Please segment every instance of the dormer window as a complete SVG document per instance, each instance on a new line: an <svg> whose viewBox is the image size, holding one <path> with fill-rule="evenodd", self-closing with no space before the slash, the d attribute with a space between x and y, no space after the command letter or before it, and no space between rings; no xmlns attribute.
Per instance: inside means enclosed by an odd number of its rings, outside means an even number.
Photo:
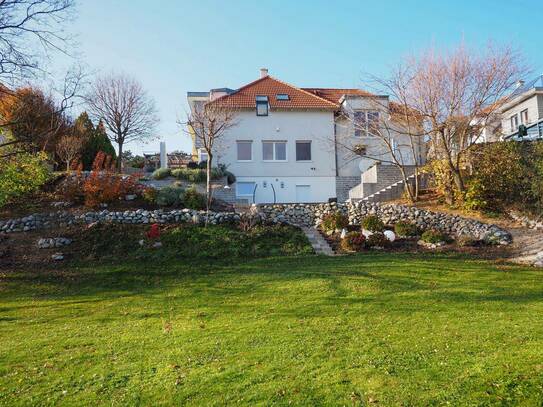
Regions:
<svg viewBox="0 0 543 407"><path fill-rule="evenodd" d="M268 116L268 98L267 96L257 95L256 98L256 115L259 116Z"/></svg>
<svg viewBox="0 0 543 407"><path fill-rule="evenodd" d="M277 100L280 101L288 101L290 99L288 94L277 94L276 97Z"/></svg>

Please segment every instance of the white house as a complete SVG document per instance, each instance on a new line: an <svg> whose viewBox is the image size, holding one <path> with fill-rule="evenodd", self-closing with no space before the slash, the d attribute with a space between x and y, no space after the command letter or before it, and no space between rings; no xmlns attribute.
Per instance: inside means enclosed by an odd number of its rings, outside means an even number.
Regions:
<svg viewBox="0 0 543 407"><path fill-rule="evenodd" d="M493 114L479 121L474 120L472 124L480 126L480 133L477 135L476 142L493 142L511 139L518 140L530 140L543 138L543 75L542 75L526 83L520 80L515 90L505 99L499 102L503 104Z"/></svg>
<svg viewBox="0 0 543 407"><path fill-rule="evenodd" d="M501 109L502 132L503 139L515 138L516 139L534 139L543 137L543 74L525 84L521 83Z"/></svg>
<svg viewBox="0 0 543 407"><path fill-rule="evenodd" d="M374 192L379 184L378 177L366 177L367 183L373 184L364 189L362 184L363 174L368 172L378 174L384 171L376 171L377 160L354 154L352 146L363 146L367 156L380 157L383 161L382 166L387 166L386 152L380 139L371 134L371 123L381 117L388 117L388 96L379 96L379 108L374 104L375 96L357 89L299 88L269 76L267 69L262 69L260 78L235 90L227 88L214 89L208 92L188 92L188 101L192 110L200 108L207 103L220 103L236 109L237 124L224 135L214 154L218 162L225 164L238 180L233 186L236 201L254 203L326 202L331 199L345 200L350 197L361 199ZM399 135L395 135L398 148L404 149L405 165L422 158L422 149L414 156L411 149L406 148ZM193 156L201 161L206 159L205 153L194 139ZM387 179L388 184L398 181L398 176L389 164Z"/></svg>

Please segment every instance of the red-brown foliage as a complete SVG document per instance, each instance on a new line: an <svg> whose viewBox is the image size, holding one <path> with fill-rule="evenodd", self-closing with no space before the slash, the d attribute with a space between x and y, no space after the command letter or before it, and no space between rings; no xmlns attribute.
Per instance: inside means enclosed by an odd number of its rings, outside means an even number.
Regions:
<svg viewBox="0 0 543 407"><path fill-rule="evenodd" d="M160 236L160 229L159 225L155 223L156 224L152 224L148 232L147 233L147 237L150 239L158 239Z"/></svg>

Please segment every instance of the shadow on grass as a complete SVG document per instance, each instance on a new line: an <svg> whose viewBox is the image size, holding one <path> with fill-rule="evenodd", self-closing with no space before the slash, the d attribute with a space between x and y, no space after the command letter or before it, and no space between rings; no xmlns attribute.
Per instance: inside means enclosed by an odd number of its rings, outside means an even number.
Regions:
<svg viewBox="0 0 543 407"><path fill-rule="evenodd" d="M205 297L211 300L233 297L244 299L253 296L280 296L283 281L293 283L310 281L323 282L328 288L322 292L309 294L301 300L314 300L312 313L324 312L335 307L360 303L388 304L402 311L418 311L421 305L416 298L425 297L424 306L437 310L449 303L465 303L466 307L475 302L502 302L525 303L543 300L542 273L528 268L509 266L505 272L494 263L474 260L458 254L414 254L367 253L355 256L333 257L310 256L257 259L240 259L225 261L131 261L122 263L73 263L57 269L29 270L22 269L7 272L0 279L0 290L5 301L15 301L31 297L35 300L60 300L65 304L81 304L115 298L145 295L162 295L174 287L186 287L194 297ZM242 301L235 305L224 305L225 312L230 306L233 311L242 307ZM49 306L47 302L41 303L33 301L31 307ZM364 288L361 293L356 290L357 285Z"/></svg>

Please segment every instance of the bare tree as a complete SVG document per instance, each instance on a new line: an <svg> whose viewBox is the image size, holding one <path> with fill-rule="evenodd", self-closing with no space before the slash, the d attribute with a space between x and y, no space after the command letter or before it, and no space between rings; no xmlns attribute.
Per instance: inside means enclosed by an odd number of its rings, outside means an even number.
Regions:
<svg viewBox="0 0 543 407"><path fill-rule="evenodd" d="M52 50L59 51L65 53L69 38L63 33L63 25L69 19L71 10L73 6L73 0L0 0L0 82L12 82L28 76L40 70L40 61Z"/></svg>
<svg viewBox="0 0 543 407"><path fill-rule="evenodd" d="M97 121L101 119L104 123L108 132L108 136L112 142L116 143L118 147L117 164L117 170L121 171L123 151L123 146L127 143L136 141L145 142L153 138L158 119L154 101L149 96L138 81L124 74L110 74L96 78L86 98L90 115Z"/></svg>
<svg viewBox="0 0 543 407"><path fill-rule="evenodd" d="M351 150L353 157L362 155L367 158L396 165L406 181L405 163L411 164L420 146L425 146L430 160L438 160L450 176L451 184L446 190L446 201L453 204L456 190L462 196L465 191L463 167L471 147L479 141L482 126L498 114L501 108L507 101L516 83L526 75L527 71L518 52L508 47L497 47L490 45L483 51L471 51L461 45L449 52L439 52L429 50L416 57L409 57L396 67L388 78L371 78L367 86L377 95L390 95L390 106L387 98L368 95L368 109L382 112L371 124L367 121L357 122L352 111L345 113L354 128L362 131L370 126L372 135L378 139L383 147L379 153L366 151L357 144L343 142L344 147ZM418 197L419 161L414 160L415 185L412 190L406 182L406 193L413 201Z"/></svg>
<svg viewBox="0 0 543 407"><path fill-rule="evenodd" d="M356 160L363 157L378 163L383 163L395 166L399 171L402 178L406 194L410 201L414 202L418 199L420 167L423 162L424 148L424 131L420 115L408 106L401 95L392 95L395 101L389 101L389 97L375 94L369 94L364 97L363 109L359 110L359 106L348 102L344 105L339 123L343 122L346 129L338 132L335 139L336 149L348 151L347 160ZM413 177L413 184L409 181Z"/></svg>
<svg viewBox="0 0 543 407"><path fill-rule="evenodd" d="M82 150L86 140L78 130L77 128L73 128L69 133L62 136L59 140L57 144L56 152L60 159L66 163L66 171L69 172L70 170L70 164L78 157Z"/></svg>
<svg viewBox="0 0 543 407"><path fill-rule="evenodd" d="M206 172L207 176L206 185L206 193L207 209L209 210L212 201L211 178L211 172L214 155L217 151L220 141L229 129L237 125L236 114L235 110L228 106L215 102L210 102L200 108L194 109L188 116L187 121L182 124L186 125L186 131L200 144L207 154L207 161Z"/></svg>
<svg viewBox="0 0 543 407"><path fill-rule="evenodd" d="M456 191L462 195L466 192L462 168L465 156L472 146L477 142L480 135L479 123L484 123L506 103L515 84L526 75L527 71L518 52L508 47L496 47L490 44L484 51L471 51L461 45L450 52L425 51L421 56L408 58L397 70L397 82L388 82L394 93L401 94L407 106L417 112L422 118L429 141L429 150L432 158L443 162L452 179ZM450 204L454 199L454 191L449 190L446 198Z"/></svg>

